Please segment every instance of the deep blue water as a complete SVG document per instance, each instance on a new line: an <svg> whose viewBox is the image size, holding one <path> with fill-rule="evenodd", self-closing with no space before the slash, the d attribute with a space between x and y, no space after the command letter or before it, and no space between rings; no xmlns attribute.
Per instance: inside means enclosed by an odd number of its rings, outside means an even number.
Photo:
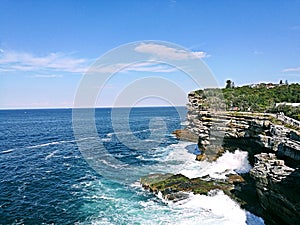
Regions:
<svg viewBox="0 0 300 225"><path fill-rule="evenodd" d="M108 224L130 224L137 215L139 209L131 214L127 212L130 204L137 208L142 206L135 206L134 202L146 201L154 197L137 187L129 187L104 178L92 169L87 163L78 149L72 129L72 109L45 109L41 110L0 110L0 224L20 223L29 224L53 223L57 224L88 223L95 221ZM149 150L149 155L141 145L141 150L132 150L122 144L114 134L114 130L111 123L111 109L96 109L95 117L99 137L103 140L104 145L107 150L121 161L137 166L141 166L149 164L155 164L156 160L141 160L139 156L143 155L149 158L157 152ZM165 138L159 146L160 149L179 142L169 134L176 129L180 129L180 118L175 108L135 108L130 111L130 128L134 135L142 140L149 138L149 121L154 117L162 117L167 125L168 131ZM122 121L122 109L118 109ZM181 112L185 115L185 109L181 107ZM157 203L163 207L163 203L157 201Z"/></svg>
<svg viewBox="0 0 300 225"><path fill-rule="evenodd" d="M199 224L203 225L220 224L226 225L253 224L263 224L262 220L243 210L221 191L215 192L208 196L192 195L186 200L177 203L167 202L142 189L139 183L139 176L153 172L169 172L176 173L180 171L193 176L202 176L208 174L216 176L223 176L236 170L249 169L246 152L227 153L214 163L202 162L195 161L195 156L189 152L190 147L195 147L193 143L179 141L170 133L176 129L180 129L186 113L185 108L179 108L164 107L160 108L133 108L129 114L129 121L126 113L129 109L96 109L94 116L89 109L78 109L77 114L68 109L20 110L0 110L0 224L114 224L118 225L133 224L152 225L161 224ZM91 126L91 114L95 120Z"/></svg>

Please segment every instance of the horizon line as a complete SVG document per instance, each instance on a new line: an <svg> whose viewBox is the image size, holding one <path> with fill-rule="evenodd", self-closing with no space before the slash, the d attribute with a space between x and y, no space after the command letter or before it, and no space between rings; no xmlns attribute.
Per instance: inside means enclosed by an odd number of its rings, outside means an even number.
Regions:
<svg viewBox="0 0 300 225"><path fill-rule="evenodd" d="M88 107L44 107L38 108L40 107L34 108L0 108L0 110L35 110L52 109L102 109L119 108L159 108L176 107L186 107L186 105L177 105L173 106L169 105L148 105L146 106L116 106L118 107L110 106L106 106Z"/></svg>

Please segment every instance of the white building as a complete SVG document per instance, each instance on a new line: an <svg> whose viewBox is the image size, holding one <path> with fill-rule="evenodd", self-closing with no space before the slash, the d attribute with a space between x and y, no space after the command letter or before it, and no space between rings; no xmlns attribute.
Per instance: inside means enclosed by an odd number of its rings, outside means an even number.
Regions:
<svg viewBox="0 0 300 225"><path fill-rule="evenodd" d="M300 103L290 103L285 102L281 103L277 103L276 102L275 107L282 106L289 106L296 107L300 107Z"/></svg>

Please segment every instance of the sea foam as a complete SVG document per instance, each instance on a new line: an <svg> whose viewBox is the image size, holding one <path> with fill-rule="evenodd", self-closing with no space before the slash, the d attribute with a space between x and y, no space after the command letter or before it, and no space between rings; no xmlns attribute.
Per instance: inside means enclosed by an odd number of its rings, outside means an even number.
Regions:
<svg viewBox="0 0 300 225"><path fill-rule="evenodd" d="M202 161L200 162L195 160L195 155L188 157L194 159L188 163L185 163L185 167L179 172L190 178L200 177L208 175L213 178L225 179L227 174L244 173L248 172L251 168L248 159L248 153L240 150L236 150L236 151L232 153L230 152L226 152L219 158L214 162Z"/></svg>

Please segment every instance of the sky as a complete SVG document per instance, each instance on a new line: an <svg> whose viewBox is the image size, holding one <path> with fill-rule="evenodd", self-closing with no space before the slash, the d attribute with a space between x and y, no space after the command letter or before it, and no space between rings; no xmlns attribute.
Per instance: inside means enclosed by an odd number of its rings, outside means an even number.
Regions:
<svg viewBox="0 0 300 225"><path fill-rule="evenodd" d="M166 56L174 53L175 51L162 45L144 45L144 40L162 41L179 45L195 54L210 69L218 87L224 87L226 79L231 79L237 85L265 82L277 83L281 80L291 83L300 81L300 0L242 0L211 1L203 0L151 0L110 1L32 0L0 0L0 108L56 108L73 107L76 94L86 72L100 58L112 50L133 42L141 43L135 48L148 53ZM160 77L176 84L186 93L200 87L183 72L169 65L147 63L143 62L120 71L111 76L99 93L95 106L127 106L125 101L116 103L120 91L127 88L141 78ZM162 98L146 96L138 101L136 105L164 105L168 101ZM177 105L184 105L185 101L181 99L171 103ZM149 88L142 82L138 89L143 90ZM157 85L157 90L164 89L163 85Z"/></svg>

